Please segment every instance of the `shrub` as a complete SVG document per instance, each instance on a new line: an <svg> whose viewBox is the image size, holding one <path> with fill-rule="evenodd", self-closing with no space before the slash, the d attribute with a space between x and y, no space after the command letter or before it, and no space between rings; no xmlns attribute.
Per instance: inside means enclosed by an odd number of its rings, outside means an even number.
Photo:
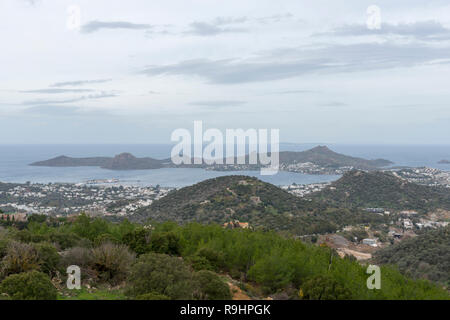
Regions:
<svg viewBox="0 0 450 320"><path fill-rule="evenodd" d="M195 295L197 299L204 300L228 300L232 299L229 287L218 275L213 272L205 270L203 270L196 273L194 277L197 287L197 291Z"/></svg>
<svg viewBox="0 0 450 320"><path fill-rule="evenodd" d="M9 243L6 251L6 255L2 258L1 269L3 276L7 276L11 274L20 273L39 269L41 262L37 250L31 245L14 241Z"/></svg>
<svg viewBox="0 0 450 320"><path fill-rule="evenodd" d="M5 293L12 299L17 300L55 300L57 297L57 291L47 275L41 272L35 271L34 271L11 275L2 281L0 285L0 292Z"/></svg>
<svg viewBox="0 0 450 320"><path fill-rule="evenodd" d="M41 265L40 269L45 273L51 276L55 275L57 271L59 271L60 264L61 258L54 246L48 243L40 243L35 245L36 251L37 249L39 260L40 258Z"/></svg>
<svg viewBox="0 0 450 320"><path fill-rule="evenodd" d="M212 270L214 269L209 260L202 256L195 255L187 258L188 261L191 265L193 269L197 271L204 270Z"/></svg>
<svg viewBox="0 0 450 320"><path fill-rule="evenodd" d="M126 293L128 296L135 297L149 293L163 294L172 299L184 299L188 300L193 298L194 283L192 278L193 274L189 267L180 258L172 257L164 254L150 253L140 256L132 267L130 275L128 279L128 286Z"/></svg>
<svg viewBox="0 0 450 320"><path fill-rule="evenodd" d="M330 276L326 275L320 275L306 281L302 287L300 291L300 298L307 300L343 300L352 299L352 294L350 290L340 283L335 280Z"/></svg>
<svg viewBox="0 0 450 320"><path fill-rule="evenodd" d="M135 258L135 254L131 252L127 246L109 243L105 243L93 249L92 250L93 268L97 271L100 279L108 282L117 283L125 279Z"/></svg>
<svg viewBox="0 0 450 320"><path fill-rule="evenodd" d="M225 260L223 254L211 248L205 247L198 249L197 255L200 257L204 257L207 260L214 270L218 271L225 267Z"/></svg>
<svg viewBox="0 0 450 320"><path fill-rule="evenodd" d="M170 255L176 255L180 253L180 248L179 237L173 232L164 232L160 233L157 233L151 236L151 248L153 252L169 254Z"/></svg>
<svg viewBox="0 0 450 320"><path fill-rule="evenodd" d="M139 255L147 253L151 251L150 236L150 235L149 231L142 228L140 229L134 230L127 233L123 236L122 242L127 245L135 252Z"/></svg>
<svg viewBox="0 0 450 320"><path fill-rule="evenodd" d="M150 292L152 293L149 293L137 296L135 299L138 300L169 300L171 299L167 296L161 294Z"/></svg>
<svg viewBox="0 0 450 320"><path fill-rule="evenodd" d="M92 269L93 262L93 258L91 254L91 250L83 247L74 247L63 252L61 260L61 264L64 269L72 265L75 265L81 268L81 278L84 279L89 278L93 278L97 275Z"/></svg>

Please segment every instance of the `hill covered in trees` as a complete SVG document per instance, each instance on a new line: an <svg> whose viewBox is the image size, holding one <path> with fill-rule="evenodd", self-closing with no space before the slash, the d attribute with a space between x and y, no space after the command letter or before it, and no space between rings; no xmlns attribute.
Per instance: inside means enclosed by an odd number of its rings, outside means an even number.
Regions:
<svg viewBox="0 0 450 320"><path fill-rule="evenodd" d="M415 184L399 178L390 172L373 171L369 172L359 171L354 170L345 174L339 179L321 191L310 195L310 198L337 206L342 207L380 207L394 209L411 209L424 212L438 208L445 209L450 209L450 190L443 187L433 187Z"/></svg>
<svg viewBox="0 0 450 320"><path fill-rule="evenodd" d="M386 264L393 264L397 266L401 272L409 276L417 279L422 278L441 283L449 288L450 284L450 226L447 227L428 231L416 237L408 239L394 245L382 249L376 252L374 258L375 263Z"/></svg>
<svg viewBox="0 0 450 320"><path fill-rule="evenodd" d="M248 176L226 176L204 181L194 185L173 191L166 196L154 202L149 206L138 210L132 220L143 221L149 219L160 221L175 221L179 223L195 222L206 223L223 223L236 220L249 223L251 227L279 231L286 231L297 235L332 232L345 225L380 221L384 219L379 216L363 214L357 210L345 208L341 209L325 205L315 201L305 200L291 194L273 185Z"/></svg>
<svg viewBox="0 0 450 320"><path fill-rule="evenodd" d="M238 287L252 299L270 298L278 299L449 299L448 293L437 286L425 280L413 280L401 275L395 268L381 266L381 290L371 290L367 288L366 267L352 259L342 258L331 248L308 244L270 232L224 228L218 225L202 225L193 223L182 226L172 223L145 225L131 223L127 220L117 223L108 222L100 218L91 218L81 215L74 219L33 216L26 222L4 225L7 229L0 228L0 299L130 299L147 300L174 299L223 300L232 298L231 284ZM65 285L67 280L66 267L77 264L81 269L81 290L68 290Z"/></svg>
<svg viewBox="0 0 450 320"><path fill-rule="evenodd" d="M357 169L366 170L379 168L393 164L391 161L383 159L370 160L349 156L334 152L325 146L317 146L317 147L301 152L290 152L288 151L280 152L280 164L289 164L310 162L321 167L330 168L352 167Z"/></svg>

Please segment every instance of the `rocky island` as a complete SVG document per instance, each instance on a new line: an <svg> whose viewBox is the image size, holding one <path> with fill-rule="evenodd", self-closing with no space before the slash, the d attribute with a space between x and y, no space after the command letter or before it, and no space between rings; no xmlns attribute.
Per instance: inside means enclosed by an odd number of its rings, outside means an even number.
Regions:
<svg viewBox="0 0 450 320"><path fill-rule="evenodd" d="M383 159L369 160L361 158L353 157L337 153L324 146L318 146L309 150L299 152L283 151L279 153L280 170L300 173L315 174L341 174L350 170L356 169L361 170L374 170L394 164L391 161ZM112 170L141 170L165 168L202 168L210 170L225 171L258 170L261 168L261 164L248 164L248 154L246 157L246 164L237 164L236 157L233 164L188 164L176 165L172 163L171 159L138 158L129 153L123 153L112 157L102 157L74 158L65 156L61 156L51 159L32 163L31 166L64 167L94 166ZM225 158L223 163L226 163Z"/></svg>

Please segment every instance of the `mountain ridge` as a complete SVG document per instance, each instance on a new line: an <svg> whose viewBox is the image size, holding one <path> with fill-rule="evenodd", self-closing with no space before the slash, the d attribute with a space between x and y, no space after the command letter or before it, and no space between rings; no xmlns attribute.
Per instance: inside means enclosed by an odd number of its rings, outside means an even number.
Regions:
<svg viewBox="0 0 450 320"><path fill-rule="evenodd" d="M116 170L135 170L154 169L171 167L200 168L206 168L216 170L230 169L228 164L215 164L211 165L205 164L186 164L176 165L171 162L171 159L155 159L150 157L138 158L129 153L122 153L113 157L98 157L76 158L62 156L42 161L34 162L29 165L34 166L61 167L96 166L107 169ZM322 167L327 169L350 168L355 168L363 170L372 170L392 164L391 161L383 159L369 160L345 155L337 153L324 146L319 146L305 151L296 152L292 151L283 151L279 153L279 157L281 170L290 171L289 166L295 166L304 163L311 163L316 166ZM254 170L259 169L261 165L244 164L244 165L235 164L230 168L234 170ZM245 155L245 163L248 163L249 156ZM237 157L234 157L234 163L237 163Z"/></svg>

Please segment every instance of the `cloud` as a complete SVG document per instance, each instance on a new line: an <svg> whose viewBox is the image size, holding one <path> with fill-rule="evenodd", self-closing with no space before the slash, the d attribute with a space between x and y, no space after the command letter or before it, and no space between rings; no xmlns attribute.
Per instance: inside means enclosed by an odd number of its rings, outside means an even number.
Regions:
<svg viewBox="0 0 450 320"><path fill-rule="evenodd" d="M123 21L118 21L106 22L95 20L89 22L81 27L81 33L91 33L99 31L102 29L120 29L141 30L147 30L152 28L152 26L148 24L139 24Z"/></svg>
<svg viewBox="0 0 450 320"><path fill-rule="evenodd" d="M267 24L280 22L284 20L290 19L294 17L294 15L290 13L286 13L284 14L276 14L268 16L257 18L256 21L262 24Z"/></svg>
<svg viewBox="0 0 450 320"><path fill-rule="evenodd" d="M336 101L333 101L329 102L318 104L318 106L323 107L343 107L348 106L347 104L342 102Z"/></svg>
<svg viewBox="0 0 450 320"><path fill-rule="evenodd" d="M50 85L50 87L56 87L75 86L79 86L87 84L92 84L103 83L108 82L113 80L111 79L98 79L94 80L80 80L76 81L60 82L55 83Z"/></svg>
<svg viewBox="0 0 450 320"><path fill-rule="evenodd" d="M334 45L315 48L307 48L299 47L274 50L263 55L245 59L225 59L219 60L203 59L187 60L173 64L158 66L148 66L141 72L149 76L168 75L194 76L206 79L209 83L222 84L232 84L280 80L315 73L361 72L375 70L383 70L404 67L410 67L432 63L445 63L445 59L450 59L450 52L448 48L437 48L414 44L400 45L386 42L384 43L365 43L345 45Z"/></svg>
<svg viewBox="0 0 450 320"><path fill-rule="evenodd" d="M39 106L34 106L26 109L25 111L28 113L39 114L43 114L57 116L67 116L78 115L81 109L78 107L67 106L45 105L37 105Z"/></svg>
<svg viewBox="0 0 450 320"><path fill-rule="evenodd" d="M40 0L23 0L33 6L40 2Z"/></svg>
<svg viewBox="0 0 450 320"><path fill-rule="evenodd" d="M287 90L283 91L276 92L273 94L298 94L309 93L313 93L317 91L311 90Z"/></svg>
<svg viewBox="0 0 450 320"><path fill-rule="evenodd" d="M21 93L36 93L51 94L70 93L76 93L91 92L95 90L91 89L66 89L52 88L48 88L46 89L28 90L18 91Z"/></svg>
<svg viewBox="0 0 450 320"><path fill-rule="evenodd" d="M226 27L222 27L218 24L202 22L195 22L190 24L190 30L187 31L186 34L189 34L201 36L214 36L219 34L228 33L240 33L247 32L247 30L243 28Z"/></svg>
<svg viewBox="0 0 450 320"><path fill-rule="evenodd" d="M93 100L114 97L118 96L116 93L112 93L102 92L100 93L92 94L69 99L49 100L44 100L42 99L25 101L21 104L26 105L45 105L62 104L78 102L88 100Z"/></svg>
<svg viewBox="0 0 450 320"><path fill-rule="evenodd" d="M188 103L191 105L198 106L217 107L239 106L243 105L247 103L246 101L232 100L214 100L212 101L199 101Z"/></svg>
<svg viewBox="0 0 450 320"><path fill-rule="evenodd" d="M419 40L441 40L450 39L450 29L446 28L440 23L433 20L427 21L420 21L412 23L405 23L395 24L383 23L380 29L373 29L375 30L368 29L366 25L357 24L353 25L345 25L334 30L329 34L341 36L357 36L380 35L391 35L415 38Z"/></svg>

